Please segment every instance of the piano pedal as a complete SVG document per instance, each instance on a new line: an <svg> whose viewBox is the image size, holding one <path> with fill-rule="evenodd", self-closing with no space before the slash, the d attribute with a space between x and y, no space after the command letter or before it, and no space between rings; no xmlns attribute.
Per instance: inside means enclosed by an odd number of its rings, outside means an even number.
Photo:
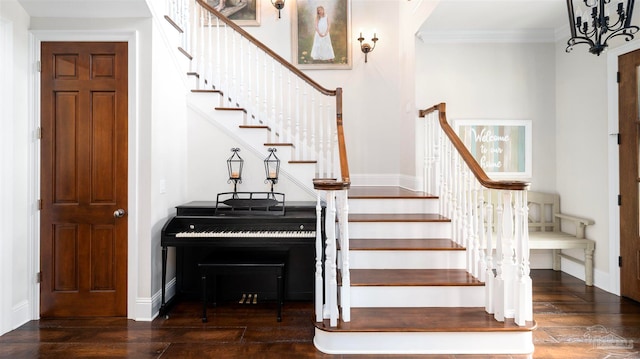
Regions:
<svg viewBox="0 0 640 359"><path fill-rule="evenodd" d="M252 304L257 304L257 295L258 297L257 293L255 294L254 295Z"/></svg>
<svg viewBox="0 0 640 359"><path fill-rule="evenodd" d="M246 300L244 304L251 304L252 298L252 294L248 294L247 300Z"/></svg>
<svg viewBox="0 0 640 359"><path fill-rule="evenodd" d="M238 303L240 304L244 304L246 298L246 294L244 293L243 293L241 298Z"/></svg>

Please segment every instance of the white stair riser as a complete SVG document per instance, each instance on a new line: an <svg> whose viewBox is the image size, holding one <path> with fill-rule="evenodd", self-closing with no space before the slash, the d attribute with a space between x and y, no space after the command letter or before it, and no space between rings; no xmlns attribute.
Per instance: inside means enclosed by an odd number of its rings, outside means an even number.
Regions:
<svg viewBox="0 0 640 359"><path fill-rule="evenodd" d="M484 286L351 286L351 308L366 307L480 307L484 306Z"/></svg>
<svg viewBox="0 0 640 359"><path fill-rule="evenodd" d="M408 355L413 354L527 354L533 353L534 349L531 331L513 332L342 332L333 332L325 331L315 328L314 345L321 351L328 354L396 354Z"/></svg>
<svg viewBox="0 0 640 359"><path fill-rule="evenodd" d="M373 239L380 238L384 239L395 238L451 238L451 222L349 222L349 234L350 238L369 238Z"/></svg>
<svg viewBox="0 0 640 359"><path fill-rule="evenodd" d="M356 199L349 199L349 209L350 213L434 213L438 213L439 204L438 199L432 199L428 198L424 199Z"/></svg>
<svg viewBox="0 0 640 359"><path fill-rule="evenodd" d="M466 266L465 251L446 251L442 250L432 251L405 251L395 250L391 251L383 250L350 250L350 268L353 269L464 269Z"/></svg>

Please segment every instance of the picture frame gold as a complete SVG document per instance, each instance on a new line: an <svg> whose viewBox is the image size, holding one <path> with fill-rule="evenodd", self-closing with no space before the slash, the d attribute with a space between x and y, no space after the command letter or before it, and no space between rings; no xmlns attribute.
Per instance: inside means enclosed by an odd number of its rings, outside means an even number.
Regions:
<svg viewBox="0 0 640 359"><path fill-rule="evenodd" d="M292 64L300 69L351 69L352 65L351 32L351 0L297 0L294 7L292 23ZM322 6L328 25L328 34L332 48L328 49L328 41L321 39L325 36L316 33L316 20L318 20L318 10ZM319 26L322 30L323 24L319 21Z"/></svg>
<svg viewBox="0 0 640 359"><path fill-rule="evenodd" d="M210 6L215 9L219 6L221 1L224 3L224 7L219 11L228 18L238 25L243 26L260 26L260 0L206 0L206 3ZM208 19L204 18L204 26L210 26Z"/></svg>

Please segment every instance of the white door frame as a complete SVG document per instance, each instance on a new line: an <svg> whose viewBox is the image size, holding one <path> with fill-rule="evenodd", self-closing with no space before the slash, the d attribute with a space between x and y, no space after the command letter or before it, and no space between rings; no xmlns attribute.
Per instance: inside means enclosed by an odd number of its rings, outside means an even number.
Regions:
<svg viewBox="0 0 640 359"><path fill-rule="evenodd" d="M138 51L138 34L136 30L119 31L105 30L89 31L85 30L75 31L64 31L34 30L30 31L30 52L29 57L32 64L37 64L40 59L41 43L49 41L95 41L128 42L128 123L128 208L127 212L128 222L127 311L127 316L131 319L145 318L150 317L148 313L136 313L136 304L138 293L139 261L138 252L138 212L139 204L135 189L138 188L139 175L137 170L138 156L138 125L140 121L138 114L138 77L137 64L139 56ZM29 132L35 134L40 125L40 73L35 65L30 81ZM29 254L30 271L27 278L36 278L40 264L39 212L32 216L29 234L30 249ZM40 190L40 146L39 141L34 141L29 151L29 175L31 186L30 203L36 203L39 198ZM32 319L39 319L40 298L39 294L40 288L39 283L35 283L29 289L29 300L31 304Z"/></svg>
<svg viewBox="0 0 640 359"><path fill-rule="evenodd" d="M616 295L620 295L620 269L618 265L618 259L620 255L620 216L617 198L620 192L619 183L619 148L617 141L619 114L618 107L619 97L617 77L618 67L618 57L627 53L640 49L640 40L636 40L622 46L607 50L607 76L608 98L608 162L609 184L609 231L608 235L609 239L609 288L603 288Z"/></svg>
<svg viewBox="0 0 640 359"><path fill-rule="evenodd" d="M0 18L0 57L0 121L1 130L0 134L0 198L4 199L0 203L0 223L2 230L0 234L0 277L4 288L13 288L13 240L14 236L13 225L14 221L12 207L13 199L12 190L14 162L13 151L14 146L13 141L14 130L13 125L14 118L13 113L13 85L15 80L12 75L13 63L13 32L12 23ZM12 311L12 290L3 290L0 294L0 335L13 329L14 325Z"/></svg>

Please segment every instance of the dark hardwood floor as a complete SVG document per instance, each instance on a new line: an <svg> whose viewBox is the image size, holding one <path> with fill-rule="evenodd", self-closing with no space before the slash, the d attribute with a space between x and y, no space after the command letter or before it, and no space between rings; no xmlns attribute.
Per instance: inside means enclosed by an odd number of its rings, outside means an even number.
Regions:
<svg viewBox="0 0 640 359"><path fill-rule="evenodd" d="M117 318L95 319L64 319L32 321L0 337L0 358L91 358L98 357L121 358L384 358L527 358L527 355L476 355L420 355L416 356L326 355L316 350L313 345L312 303L285 303L282 322L277 323L275 305L270 303L251 305L230 304L208 309L209 323L200 323L201 307L198 301L178 303L171 312L169 319L158 318L151 322L138 322ZM533 270L534 314L538 327L534 332L535 358L640 358L640 304L608 293L594 287L585 287L584 282L566 274L545 270Z"/></svg>

